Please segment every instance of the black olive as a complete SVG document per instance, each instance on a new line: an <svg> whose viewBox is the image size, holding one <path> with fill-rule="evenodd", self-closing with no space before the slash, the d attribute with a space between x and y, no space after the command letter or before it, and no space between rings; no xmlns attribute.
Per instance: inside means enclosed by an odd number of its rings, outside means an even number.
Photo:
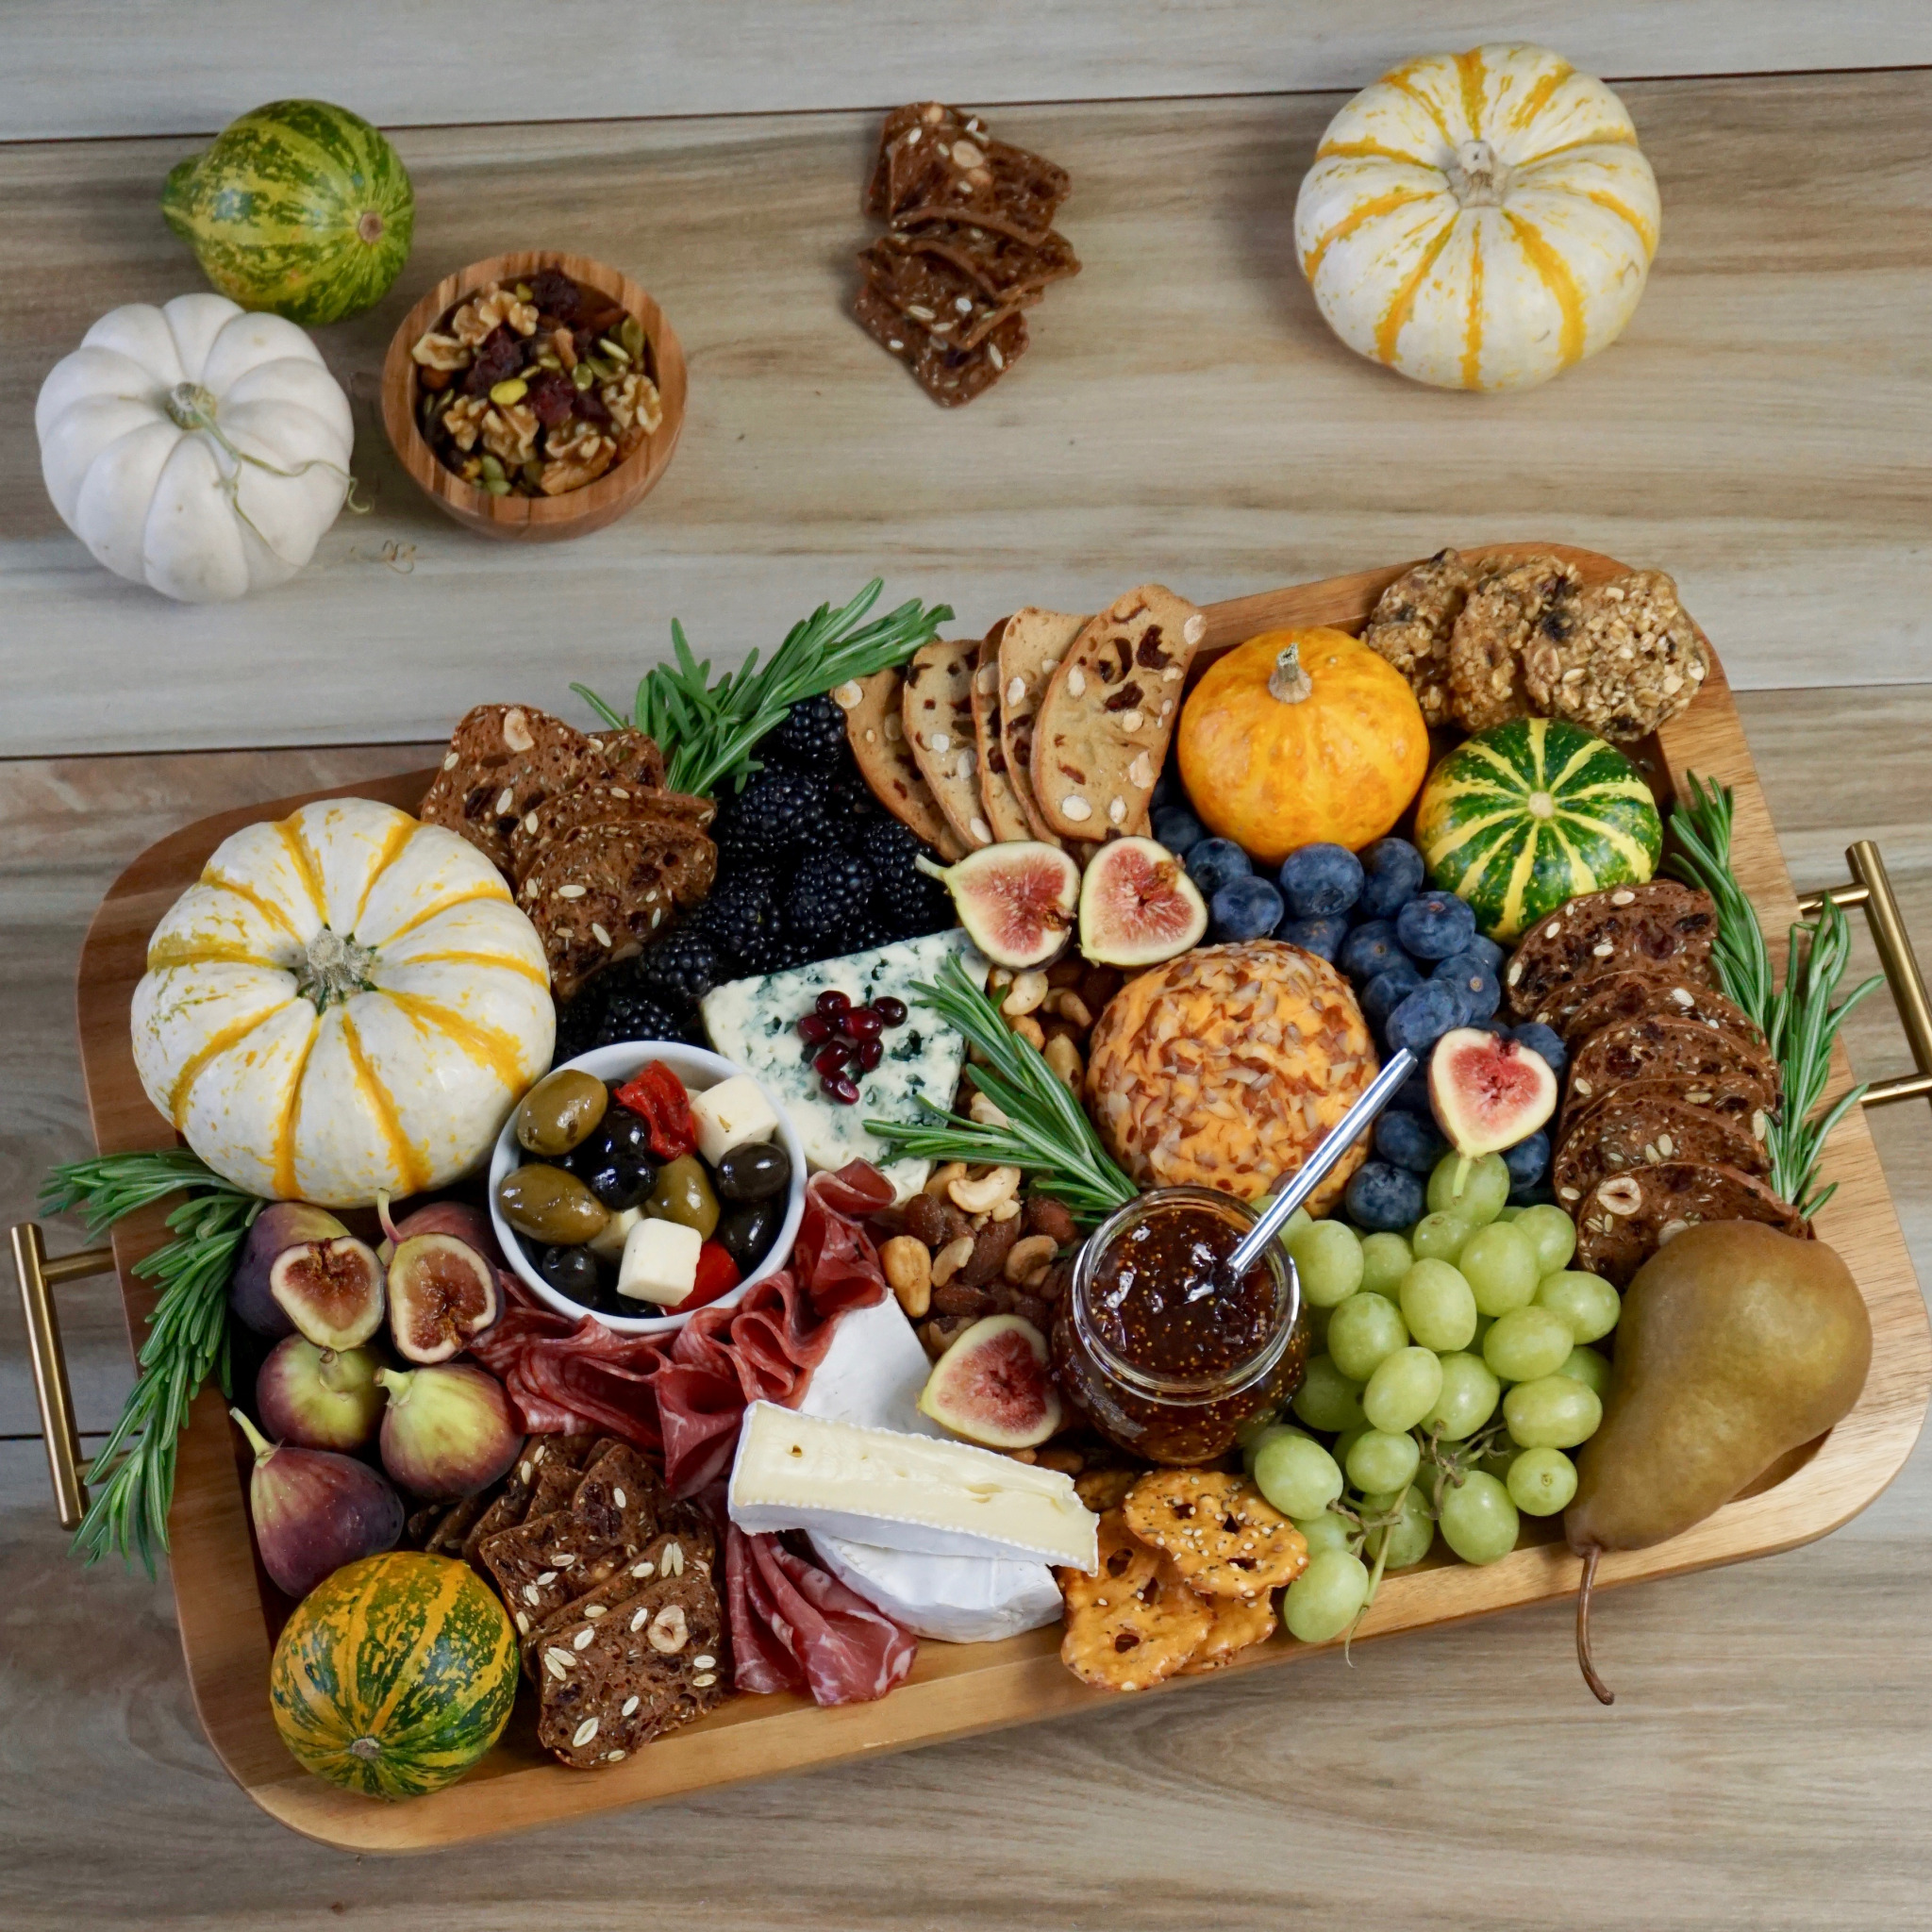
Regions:
<svg viewBox="0 0 1932 1932"><path fill-rule="evenodd" d="M551 1245L543 1249L537 1265L539 1273L548 1285L575 1301L588 1305L594 1302L600 1283L600 1272L596 1257L582 1246Z"/></svg>
<svg viewBox="0 0 1932 1932"><path fill-rule="evenodd" d="M625 1108L613 1108L606 1116L602 1124L610 1151L622 1155L627 1154L640 1162L653 1159L649 1124Z"/></svg>
<svg viewBox="0 0 1932 1932"><path fill-rule="evenodd" d="M621 1152L617 1152L601 1163L583 1174L582 1178L590 1190L604 1206L615 1212L641 1206L649 1198L656 1185L657 1172L649 1162L639 1164Z"/></svg>
<svg viewBox="0 0 1932 1932"><path fill-rule="evenodd" d="M786 1205L782 1200L767 1199L738 1207L721 1219L712 1237L739 1266L741 1274L748 1274L767 1254L785 1217Z"/></svg>
<svg viewBox="0 0 1932 1932"><path fill-rule="evenodd" d="M726 1199L738 1202L761 1202L785 1191L791 1179L791 1159L782 1143L771 1141L739 1146L722 1157L716 1168L718 1192Z"/></svg>

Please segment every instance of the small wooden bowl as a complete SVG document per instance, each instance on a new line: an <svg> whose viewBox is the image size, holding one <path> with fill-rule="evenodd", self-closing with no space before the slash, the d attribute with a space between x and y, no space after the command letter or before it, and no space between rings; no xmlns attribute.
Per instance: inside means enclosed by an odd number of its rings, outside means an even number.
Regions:
<svg viewBox="0 0 1932 1932"><path fill-rule="evenodd" d="M679 340L652 297L622 273L590 258L550 251L525 251L483 259L443 279L410 310L391 340L383 368L382 412L389 438L406 471L445 513L487 538L526 541L558 541L602 528L628 511L655 486L671 459L684 422L688 374ZM465 481L441 460L421 431L416 414L420 392L411 348L457 301L491 283L526 281L543 268L554 268L613 299L639 321L646 338L662 408L662 425L641 446L591 484L555 497L496 496Z"/></svg>

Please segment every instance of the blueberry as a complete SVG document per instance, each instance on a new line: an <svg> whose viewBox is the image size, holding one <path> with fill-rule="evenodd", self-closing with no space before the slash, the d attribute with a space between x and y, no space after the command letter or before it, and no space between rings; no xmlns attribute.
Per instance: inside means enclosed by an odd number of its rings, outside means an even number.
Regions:
<svg viewBox="0 0 1932 1932"><path fill-rule="evenodd" d="M1358 858L1366 877L1357 908L1368 918L1391 918L1422 889L1426 870L1420 851L1407 841L1389 836L1363 848Z"/></svg>
<svg viewBox="0 0 1932 1932"><path fill-rule="evenodd" d="M1287 918L1277 927L1274 934L1276 939L1297 946L1331 963L1335 963L1339 950L1347 935L1347 921L1341 915L1303 919Z"/></svg>
<svg viewBox="0 0 1932 1932"><path fill-rule="evenodd" d="M1545 1205L1557 1206L1553 1191L1546 1180L1522 1189L1512 1188L1507 1198L1508 1205L1519 1208Z"/></svg>
<svg viewBox="0 0 1932 1932"><path fill-rule="evenodd" d="M1479 957L1492 973L1499 974L1506 956L1504 947L1476 933L1458 951Z"/></svg>
<svg viewBox="0 0 1932 1932"><path fill-rule="evenodd" d="M1361 1008L1371 1026L1379 1033L1385 1026L1391 1012L1405 998L1423 983L1421 975L1406 956L1399 955L1394 963L1369 982L1358 996Z"/></svg>
<svg viewBox="0 0 1932 1932"><path fill-rule="evenodd" d="M1364 877L1362 865L1353 853L1341 845L1323 842L1305 845L1290 853L1279 868L1279 883L1297 918L1335 915L1348 911L1359 898Z"/></svg>
<svg viewBox="0 0 1932 1932"><path fill-rule="evenodd" d="M1364 923L1354 927L1337 957L1337 962L1351 979L1361 985L1376 977L1404 957L1398 942L1394 924L1385 919Z"/></svg>
<svg viewBox="0 0 1932 1932"><path fill-rule="evenodd" d="M1545 1024L1530 1022L1512 1028L1509 1036L1541 1058L1556 1074L1560 1075L1567 1062L1567 1049L1559 1035Z"/></svg>
<svg viewBox="0 0 1932 1932"><path fill-rule="evenodd" d="M1377 1119L1374 1132L1374 1146L1376 1156L1405 1170L1426 1176L1448 1150L1447 1142L1427 1116L1403 1110L1389 1110Z"/></svg>
<svg viewBox="0 0 1932 1932"><path fill-rule="evenodd" d="M1423 1059L1437 1041L1459 1024L1459 1005L1454 990L1442 981L1428 980L1407 994L1390 1013L1385 1035L1391 1049L1406 1048Z"/></svg>
<svg viewBox="0 0 1932 1932"><path fill-rule="evenodd" d="M1152 830L1155 840L1175 855L1183 857L1206 837L1205 829L1196 816L1184 804L1159 808L1152 813Z"/></svg>
<svg viewBox="0 0 1932 1932"><path fill-rule="evenodd" d="M1358 1169L1348 1184L1343 1200L1348 1218L1358 1227L1369 1232L1403 1231L1422 1217L1426 1206L1424 1177L1383 1160L1372 1159Z"/></svg>
<svg viewBox="0 0 1932 1932"><path fill-rule="evenodd" d="M1406 903L1396 916L1396 930L1403 949L1421 959L1442 959L1464 949L1475 932L1474 913L1468 904L1451 893L1432 892Z"/></svg>
<svg viewBox="0 0 1932 1932"><path fill-rule="evenodd" d="M1281 922L1284 910L1281 894L1265 879L1247 874L1235 878L1213 892L1210 904L1211 936L1217 941L1247 941L1271 936Z"/></svg>
<svg viewBox="0 0 1932 1932"><path fill-rule="evenodd" d="M1426 1063L1417 1065L1392 1097L1390 1103L1391 1108L1432 1116Z"/></svg>
<svg viewBox="0 0 1932 1932"><path fill-rule="evenodd" d="M1157 808L1185 801L1186 795L1175 766L1171 763L1164 767L1157 779L1150 795L1150 808Z"/></svg>
<svg viewBox="0 0 1932 1932"><path fill-rule="evenodd" d="M1551 1148L1548 1134L1539 1130L1503 1153L1503 1158L1509 1174L1512 1194L1534 1186L1542 1179L1550 1165Z"/></svg>
<svg viewBox="0 0 1932 1932"><path fill-rule="evenodd" d="M1463 1026L1491 1018L1501 1002L1501 987L1493 968L1474 949L1464 949L1438 962L1431 978L1451 986L1457 995Z"/></svg>
<svg viewBox="0 0 1932 1932"><path fill-rule="evenodd" d="M1185 858L1185 870L1203 893L1210 898L1224 887L1236 879L1252 874L1252 865L1246 854L1232 841L1210 837L1195 844Z"/></svg>

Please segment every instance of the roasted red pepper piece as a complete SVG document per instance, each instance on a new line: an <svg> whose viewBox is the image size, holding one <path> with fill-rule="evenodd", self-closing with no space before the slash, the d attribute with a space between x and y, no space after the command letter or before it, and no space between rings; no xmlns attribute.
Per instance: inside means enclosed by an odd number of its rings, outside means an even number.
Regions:
<svg viewBox="0 0 1932 1932"><path fill-rule="evenodd" d="M684 1312L715 1301L737 1287L741 1277L739 1268L729 1254L715 1241L706 1241L701 1248L693 1286L689 1295L675 1306L675 1312Z"/></svg>
<svg viewBox="0 0 1932 1932"><path fill-rule="evenodd" d="M661 1159L673 1159L692 1154L698 1141L688 1093L677 1075L661 1060L648 1061L633 1078L616 1091L617 1103L648 1123L651 1150Z"/></svg>

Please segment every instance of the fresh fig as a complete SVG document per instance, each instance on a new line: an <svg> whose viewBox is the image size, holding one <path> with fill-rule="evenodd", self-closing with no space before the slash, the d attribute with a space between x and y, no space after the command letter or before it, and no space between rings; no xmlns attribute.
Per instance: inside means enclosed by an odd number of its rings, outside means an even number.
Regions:
<svg viewBox="0 0 1932 1932"><path fill-rule="evenodd" d="M293 1246L344 1237L348 1232L345 1224L325 1210L298 1202L278 1202L264 1208L248 1231L230 1285L230 1306L237 1319L255 1333L275 1340L295 1332L288 1312L270 1292L270 1272L279 1255Z"/></svg>
<svg viewBox="0 0 1932 1932"><path fill-rule="evenodd" d="M1047 1441L1062 1424L1063 1407L1048 1369L1048 1342L1034 1324L1016 1314L999 1314L981 1319L961 1333L935 1363L917 1404L924 1414L967 1441L993 1449L1024 1449Z"/></svg>
<svg viewBox="0 0 1932 1932"><path fill-rule="evenodd" d="M1511 1147L1544 1126L1557 1104L1557 1082L1546 1060L1520 1041L1471 1027L1450 1030L1437 1042L1427 1066L1430 1107L1441 1128L1456 1152L1469 1161Z"/></svg>
<svg viewBox="0 0 1932 1932"><path fill-rule="evenodd" d="M385 1393L375 1379L378 1359L366 1349L337 1351L321 1348L300 1335L290 1335L270 1351L258 1373L256 1392L261 1426L272 1437L297 1447L350 1453L366 1447L375 1438Z"/></svg>
<svg viewBox="0 0 1932 1932"><path fill-rule="evenodd" d="M297 1331L318 1346L341 1351L361 1345L381 1326L385 1307L384 1271L373 1249L357 1238L344 1234L330 1239L310 1241L282 1249L269 1270L269 1292Z"/></svg>
<svg viewBox="0 0 1932 1932"><path fill-rule="evenodd" d="M298 1600L342 1565L394 1548L405 1526L405 1508L395 1489L372 1468L347 1456L287 1444L272 1444L238 1407L230 1412L254 1449L256 1460L250 1482L251 1513L263 1567L279 1589Z"/></svg>
<svg viewBox="0 0 1932 1932"><path fill-rule="evenodd" d="M947 885L960 924L983 955L994 964L1017 971L1048 965L1065 949L1072 932L1080 891L1080 871L1071 856L1041 841L1014 841L980 847L949 868L940 868L922 858L920 867Z"/></svg>
<svg viewBox="0 0 1932 1932"><path fill-rule="evenodd" d="M1078 910L1081 953L1093 962L1135 968L1165 961L1198 944L1208 925L1208 909L1201 892L1175 856L1152 839L1125 838L1104 845L1089 863L1081 887Z"/></svg>
<svg viewBox="0 0 1932 1932"><path fill-rule="evenodd" d="M381 1424L380 1449L385 1468L403 1488L425 1497L454 1497L475 1493L502 1476L514 1461L524 1440L501 1383L482 1370L466 1364L446 1364L406 1371L378 1368L375 1379L388 1391L389 1404Z"/></svg>
<svg viewBox="0 0 1932 1932"><path fill-rule="evenodd" d="M438 1234L453 1236L477 1251L499 1274L507 1266L487 1212L477 1207L457 1201L435 1201L418 1209L390 1228L391 1238L397 1242L418 1235Z"/></svg>
<svg viewBox="0 0 1932 1932"><path fill-rule="evenodd" d="M454 1207L424 1210L395 1230L400 1237L388 1262L387 1278L391 1334L398 1352L411 1361L429 1365L447 1360L495 1322L502 1307L497 1271L467 1223L452 1218L475 1212ZM467 1234L419 1227L432 1214L445 1226L469 1228Z"/></svg>

